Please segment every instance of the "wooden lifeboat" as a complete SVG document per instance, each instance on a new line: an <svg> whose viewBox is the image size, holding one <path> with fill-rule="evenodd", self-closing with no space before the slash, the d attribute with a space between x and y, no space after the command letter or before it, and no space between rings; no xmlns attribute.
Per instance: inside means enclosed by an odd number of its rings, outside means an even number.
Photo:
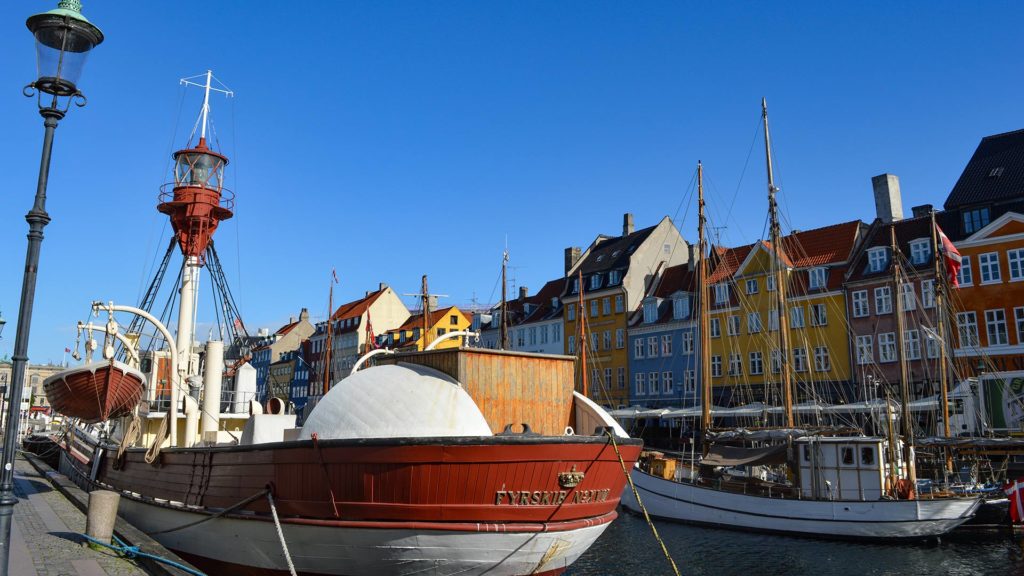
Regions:
<svg viewBox="0 0 1024 576"><path fill-rule="evenodd" d="M44 380L43 386L49 402L55 411L67 416L79 418L86 423L95 423L130 414L139 402L143 389L144 375L137 370L114 360L88 364L65 370L51 376Z"/></svg>

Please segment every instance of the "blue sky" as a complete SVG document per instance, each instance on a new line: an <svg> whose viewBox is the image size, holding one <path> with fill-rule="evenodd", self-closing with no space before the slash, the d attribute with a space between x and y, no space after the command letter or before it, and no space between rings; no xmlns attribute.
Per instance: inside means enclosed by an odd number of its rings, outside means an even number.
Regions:
<svg viewBox="0 0 1024 576"><path fill-rule="evenodd" d="M619 234L623 212L634 212L638 229L672 215L688 240L695 237L694 207L689 200L697 159L704 161L710 209L723 243L735 245L761 238L765 215L765 170L758 130L761 96L768 98L777 171L788 227L806 229L874 215L870 177L888 171L901 177L904 205L941 204L982 136L1024 127L1019 37L1024 5L1010 2L704 3L664 2L240 2L107 3L85 0L84 13L107 37L91 56L80 84L89 106L73 110L57 129L47 208L54 220L45 231L30 349L32 362L59 361L91 299L137 303L170 230L156 209L159 186L169 180L169 153L183 145L200 106L199 91L182 92L177 80L210 69L237 93L233 101L213 100L213 118L224 152L232 159L227 186L237 193L236 216L217 231L218 250L248 327L276 327L306 306L314 317L324 317L331 268L339 274L336 302L352 299L385 280L402 293L415 291L424 272L445 305L495 302L500 261L507 237L516 284L535 289L561 274L565 246L586 246L598 233ZM4 121L0 149L6 176L0 198L0 310L9 322L0 341L0 357L12 352L27 233L24 217L34 193L43 128L33 102L19 92L35 75L32 41L23 20L56 2L4 2L0 8L0 105Z"/></svg>

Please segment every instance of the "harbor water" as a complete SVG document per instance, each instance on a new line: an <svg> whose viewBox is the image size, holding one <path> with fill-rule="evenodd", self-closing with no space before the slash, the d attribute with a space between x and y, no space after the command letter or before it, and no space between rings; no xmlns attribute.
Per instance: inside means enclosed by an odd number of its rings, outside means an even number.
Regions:
<svg viewBox="0 0 1024 576"><path fill-rule="evenodd" d="M657 521L655 525L682 574L686 576L774 575L857 576L951 575L992 576L1024 573L1024 540L1006 535L949 535L938 541L895 544L830 541L726 530ZM643 517L623 512L620 507L620 516L591 548L566 572L566 576L659 576L672 574L671 568Z"/></svg>

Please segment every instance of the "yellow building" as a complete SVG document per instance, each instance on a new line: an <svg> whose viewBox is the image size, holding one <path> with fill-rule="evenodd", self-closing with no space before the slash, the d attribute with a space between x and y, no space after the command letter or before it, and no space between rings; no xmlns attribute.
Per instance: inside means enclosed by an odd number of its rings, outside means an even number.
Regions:
<svg viewBox="0 0 1024 576"><path fill-rule="evenodd" d="M581 335L579 319L583 318L584 338L589 341L585 370L578 378L577 389L581 389L584 374L589 396L601 405L620 408L629 404L627 330L631 315L639 309L647 287L656 275L668 267L686 263L689 258L689 246L667 216L656 225L634 232L632 214L625 214L621 237L600 236L581 254L578 248L566 249L566 290L562 297L564 311L565 354L580 356L579 342ZM581 279L583 303L580 307Z"/></svg>
<svg viewBox="0 0 1024 576"><path fill-rule="evenodd" d="M859 220L812 230L794 233L782 239L782 268L786 279L787 311L784 324L788 325L790 361L793 378L794 402L837 402L853 398L849 330L843 285L847 265L862 235L863 225ZM775 275L778 265L771 244L764 241L738 248L715 250L711 257L709 333L713 402L719 405L734 405L758 402L779 406L782 400L779 323Z"/></svg>
<svg viewBox="0 0 1024 576"><path fill-rule="evenodd" d="M452 332L468 330L471 322L470 318L455 306L429 312L428 321L427 337L423 338L423 313L411 315L400 327L387 331L384 336L382 342L385 347L404 350L422 350L437 338ZM460 336L444 340L437 345L435 349L456 348L462 345L464 337Z"/></svg>

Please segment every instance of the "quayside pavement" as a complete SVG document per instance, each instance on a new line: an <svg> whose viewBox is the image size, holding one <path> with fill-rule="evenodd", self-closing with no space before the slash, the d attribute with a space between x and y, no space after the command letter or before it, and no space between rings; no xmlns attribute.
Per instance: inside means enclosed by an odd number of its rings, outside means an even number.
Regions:
<svg viewBox="0 0 1024 576"><path fill-rule="evenodd" d="M19 454L15 462L15 493L19 500L15 507L10 556L9 574L13 576L175 576L188 574L172 567L165 568L122 556L111 550L95 551L85 544L86 516L73 499L80 503L89 496L34 457ZM167 555L178 561L176 557L162 549L153 550L154 542L141 542L142 549L162 556ZM119 520L115 533L131 532L132 528ZM55 484L59 484L62 489L58 490ZM33 464L26 459L33 458Z"/></svg>

